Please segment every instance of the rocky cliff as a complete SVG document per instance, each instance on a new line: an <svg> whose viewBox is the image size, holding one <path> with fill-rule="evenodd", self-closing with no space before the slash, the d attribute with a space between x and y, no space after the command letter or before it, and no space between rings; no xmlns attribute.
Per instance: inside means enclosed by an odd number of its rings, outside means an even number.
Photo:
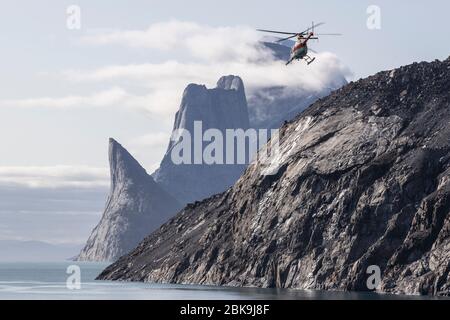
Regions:
<svg viewBox="0 0 450 320"><path fill-rule="evenodd" d="M147 235L175 214L181 207L180 203L164 191L127 151L118 143L110 138L109 147L109 156L111 180L111 188L104 213L99 223L92 232L85 246L82 250L77 259L91 261L113 261L131 250Z"/></svg>
<svg viewBox="0 0 450 320"><path fill-rule="evenodd" d="M232 188L221 194L188 206L142 242L131 252L104 270L99 279L120 280L312 289L367 290L368 267L374 265L382 269L379 290L387 292L450 295L450 59L443 62L420 63L381 73L348 85L317 102L281 129L280 154L267 166L254 161Z"/></svg>
<svg viewBox="0 0 450 320"><path fill-rule="evenodd" d="M187 130L191 135L191 163L176 164L172 161L171 154L173 148L176 144L181 142L182 138L176 138L170 142L166 153L159 168L153 175L155 180L184 204L203 199L216 193L221 192L233 185L242 173L246 165L238 164L216 164L194 163L195 152L198 152L194 143L199 140L194 137L194 122L201 122L202 127L201 136L207 129L217 129L225 136L225 129L249 129L249 119L244 86L242 81L239 77L230 75L220 78L215 88L209 89L202 85L191 84L185 89L179 111L176 113L173 130L175 137L177 130ZM200 158L207 143L200 147ZM225 144L223 153L225 154Z"/></svg>

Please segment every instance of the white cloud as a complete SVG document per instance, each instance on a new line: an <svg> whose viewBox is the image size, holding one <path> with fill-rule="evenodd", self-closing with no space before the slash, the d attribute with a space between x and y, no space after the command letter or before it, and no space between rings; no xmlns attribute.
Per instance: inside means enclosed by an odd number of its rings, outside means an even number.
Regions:
<svg viewBox="0 0 450 320"><path fill-rule="evenodd" d="M72 95L61 97L43 97L23 99L14 99L0 100L0 107L5 108L36 108L57 109L94 108L123 108L127 110L135 110L144 111L161 118L167 121L173 114L173 109L169 109L163 106L176 105L180 98L174 95L174 90L166 90L162 88L159 90L151 90L149 94L139 95L128 92L124 89L116 86L110 89L101 91L90 95Z"/></svg>
<svg viewBox="0 0 450 320"><path fill-rule="evenodd" d="M281 85L312 89L320 89L322 85L325 85L338 77L342 77L348 73L347 69L340 63L338 58L332 53L324 52L316 55L318 62L307 67L302 62L286 67L282 61L270 60L254 63L245 63L236 61L218 64L198 63L185 63L174 61L169 61L157 64L125 65L114 65L87 71L79 70L69 70L64 73L69 80L76 81L88 81L95 82L127 80L139 81L140 85L152 88L170 89L173 85L178 86L182 83L183 87L192 82L211 85L217 81L220 76L230 74L240 75L249 89L253 89L261 87Z"/></svg>
<svg viewBox="0 0 450 320"><path fill-rule="evenodd" d="M187 63L172 61L157 64L125 65L109 66L88 71L78 70L65 71L65 76L72 81L79 82L110 82L125 81L137 83L148 91L148 94L141 96L128 95L127 100L121 105L142 108L151 113L162 117L166 120L172 120L173 116L179 105L183 89L190 83L198 83L213 87L221 76L231 74L239 75L244 81L248 96L262 87L283 86L292 90L313 91L319 91L327 87L335 87L335 83L350 73L333 53L324 52L316 55L316 62L307 67L304 63L297 63L287 68L282 61L268 60L261 62L250 62L232 61L220 63L193 62Z"/></svg>
<svg viewBox="0 0 450 320"><path fill-rule="evenodd" d="M148 90L148 94L143 97L137 105L144 107L147 111L171 120L178 107L183 89L190 83L205 84L210 87L214 86L219 77L230 74L238 75L243 78L248 95L263 87L283 86L293 90L319 91L326 87L335 87L335 82L350 74L349 70L344 66L334 54L327 52L316 54L316 62L307 67L303 62L285 66L283 61L276 60L269 49L261 45L262 35L249 26L215 27L173 20L167 22L155 23L145 30L115 31L89 35L82 38L80 42L95 45L114 45L152 50L162 50L170 60L160 63L133 64L127 65L113 65L90 70L67 70L64 74L70 81L100 83L109 82L114 83L126 81L131 82Z"/></svg>
<svg viewBox="0 0 450 320"><path fill-rule="evenodd" d="M61 188L65 187L88 188L105 187L109 186L109 169L105 168L82 166L71 166L62 165L58 166L0 166L0 186L5 187L9 186L14 187L43 188Z"/></svg>
<svg viewBox="0 0 450 320"><path fill-rule="evenodd" d="M261 45L259 41L262 35L257 33L254 29L246 26L226 27L214 27L173 20L166 22L156 23L144 30L107 31L82 37L80 43L94 45L115 45L138 48L145 50L162 50L169 60L161 63L154 63L119 65L112 65L88 70L78 69L66 70L61 74L73 83L110 85L111 89L87 95L79 95L56 98L51 97L0 101L0 106L64 108L89 107L113 107L144 110L160 121L171 123L180 102L183 89L190 83L198 83L213 87L218 78L224 75L232 74L241 76L244 81L248 95L262 87L283 86L292 90L319 91L325 87L334 87L334 83L350 73L334 54L326 52L316 54L316 62L308 66L303 61L286 67L283 61L276 61L269 50Z"/></svg>
<svg viewBox="0 0 450 320"><path fill-rule="evenodd" d="M118 45L137 48L142 48L169 51L175 51L184 55L186 54L202 60L216 63L228 61L250 61L270 55L269 51L263 49L261 46L257 45L257 41L261 36L257 31L252 28L247 26L221 27L213 27L190 22L171 20L171 21L155 23L150 26L145 30L135 30L115 31L104 33L93 34L82 37L80 41L82 44L101 45Z"/></svg>
<svg viewBox="0 0 450 320"><path fill-rule="evenodd" d="M157 49L165 49L167 50L174 47L180 39L184 38L188 35L194 33L199 32L200 26L197 24L190 22L183 22L172 20L173 21L156 23L145 30L116 31L102 32L96 34L85 36L81 38L81 43L98 45L113 44L117 44L140 48L141 47Z"/></svg>
<svg viewBox="0 0 450 320"><path fill-rule="evenodd" d="M40 108L57 108L92 107L104 107L111 106L128 98L128 95L126 91L117 87L113 87L113 88L90 95L85 96L81 95L71 95L63 97L45 97L25 99L0 100L0 106L5 107Z"/></svg>

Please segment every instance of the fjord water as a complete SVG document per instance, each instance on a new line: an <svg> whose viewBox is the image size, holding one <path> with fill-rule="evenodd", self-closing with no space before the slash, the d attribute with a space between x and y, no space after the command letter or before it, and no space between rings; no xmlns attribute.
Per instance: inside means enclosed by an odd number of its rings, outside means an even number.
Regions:
<svg viewBox="0 0 450 320"><path fill-rule="evenodd" d="M241 288L162 284L127 282L95 281L95 277L108 265L104 263L93 263L64 261L66 262L12 263L0 263L0 299L206 299L210 300L221 299L385 299L406 298L411 299L420 297L393 296L368 293L354 293L275 289ZM70 289L65 285L69 275L66 269L71 265L77 265L81 269L81 289Z"/></svg>

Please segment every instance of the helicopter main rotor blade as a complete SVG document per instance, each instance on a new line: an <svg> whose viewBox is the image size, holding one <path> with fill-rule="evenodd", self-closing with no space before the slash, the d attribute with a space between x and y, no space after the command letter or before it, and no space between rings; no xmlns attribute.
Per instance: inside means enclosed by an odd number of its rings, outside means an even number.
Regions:
<svg viewBox="0 0 450 320"><path fill-rule="evenodd" d="M257 29L257 31L263 32L274 33L279 34L294 35L294 36L298 34L297 33L287 32L276 31L270 30L261 29Z"/></svg>
<svg viewBox="0 0 450 320"><path fill-rule="evenodd" d="M313 24L314 25L299 33L300 34L304 34L317 27L325 24L325 22L319 22L321 23Z"/></svg>
<svg viewBox="0 0 450 320"><path fill-rule="evenodd" d="M299 34L294 34L294 35L284 38L278 40L275 42L281 42L287 40L288 40L297 36Z"/></svg>
<svg viewBox="0 0 450 320"><path fill-rule="evenodd" d="M344 34L338 33L319 33L314 35L321 36L341 36Z"/></svg>
<svg viewBox="0 0 450 320"><path fill-rule="evenodd" d="M300 34L298 34L285 38L277 40L276 42L281 42L292 38L300 35L301 36ZM320 38L316 37L312 37L308 39L312 40L317 40ZM302 37L302 39L307 39L304 37Z"/></svg>
<svg viewBox="0 0 450 320"><path fill-rule="evenodd" d="M257 31L264 32L289 35L288 37L277 40L276 42L281 42L287 40L288 40L297 36L303 36L303 35L317 27L325 24L325 22L319 22L321 23L314 24L310 27L303 31L298 33L294 33L288 32L278 31L262 29L257 29ZM316 34L319 35L342 35L341 34L334 34ZM310 38L313 39L317 39L317 37L313 37L315 38Z"/></svg>

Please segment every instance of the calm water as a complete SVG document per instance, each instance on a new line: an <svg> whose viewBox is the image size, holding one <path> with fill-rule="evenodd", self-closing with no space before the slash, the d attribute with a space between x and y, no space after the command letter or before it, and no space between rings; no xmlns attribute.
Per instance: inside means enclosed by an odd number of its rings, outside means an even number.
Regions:
<svg viewBox="0 0 450 320"><path fill-rule="evenodd" d="M218 299L386 299L401 298L416 299L420 297L410 297L372 294L370 293L351 293L335 292L290 290L218 287L206 286L172 285L101 281L93 280L107 264L102 263L56 262L54 263L0 263L0 299L207 299L211 300ZM77 264L81 270L81 289L69 290L66 285L67 275L67 266Z"/></svg>

